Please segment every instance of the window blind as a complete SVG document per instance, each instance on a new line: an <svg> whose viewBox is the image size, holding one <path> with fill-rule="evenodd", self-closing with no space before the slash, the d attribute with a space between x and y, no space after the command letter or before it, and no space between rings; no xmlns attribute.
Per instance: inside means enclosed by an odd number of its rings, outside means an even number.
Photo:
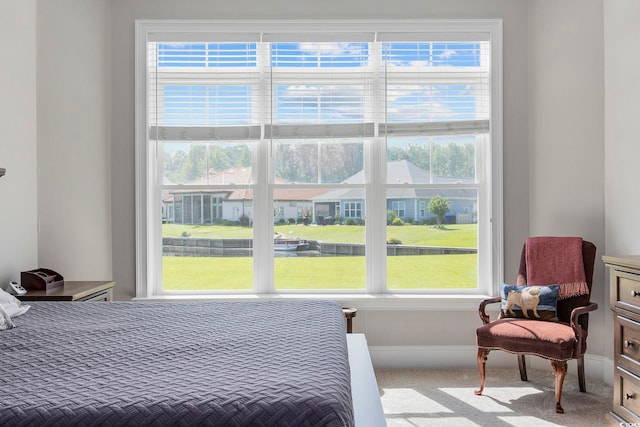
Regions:
<svg viewBox="0 0 640 427"><path fill-rule="evenodd" d="M489 42L480 37L464 40L461 33L448 41L432 34L392 33L320 34L273 34L247 35L245 42L236 34L228 41L185 41L186 36L177 33L175 41L148 41L149 139L161 141L196 141L322 138L365 138L389 135L423 135L485 133L489 130L490 102ZM433 41L417 39L431 36Z"/></svg>

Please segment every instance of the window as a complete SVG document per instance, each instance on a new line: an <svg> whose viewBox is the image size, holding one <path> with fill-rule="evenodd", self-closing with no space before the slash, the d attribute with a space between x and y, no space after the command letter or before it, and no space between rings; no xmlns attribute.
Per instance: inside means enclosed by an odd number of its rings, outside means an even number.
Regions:
<svg viewBox="0 0 640 427"><path fill-rule="evenodd" d="M344 205L344 212L345 218L362 218L362 206L361 202L345 202Z"/></svg>
<svg viewBox="0 0 640 427"><path fill-rule="evenodd" d="M426 201L424 200L420 200L419 203L419 210L418 217L421 218L425 218L426 214Z"/></svg>
<svg viewBox="0 0 640 427"><path fill-rule="evenodd" d="M405 202L403 201L392 201L391 204L391 210L395 213L396 217L400 218L404 218L405 216Z"/></svg>
<svg viewBox="0 0 640 427"><path fill-rule="evenodd" d="M502 280L501 147L501 20L421 21L285 22L201 22L137 21L136 25L137 95L137 292L139 297L185 294L285 294L289 293L406 294L452 293L473 294L489 293ZM447 247L446 256L433 249Z"/></svg>

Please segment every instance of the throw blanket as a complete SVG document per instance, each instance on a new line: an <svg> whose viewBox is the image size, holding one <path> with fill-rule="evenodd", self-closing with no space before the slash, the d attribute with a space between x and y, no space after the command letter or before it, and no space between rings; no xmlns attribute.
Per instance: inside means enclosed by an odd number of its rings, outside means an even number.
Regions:
<svg viewBox="0 0 640 427"><path fill-rule="evenodd" d="M525 253L527 275L526 280L522 275L518 275L518 285L542 286L554 284L560 284L559 299L563 299L588 294L589 290L586 281L582 252L583 239L579 237L531 237L526 240Z"/></svg>

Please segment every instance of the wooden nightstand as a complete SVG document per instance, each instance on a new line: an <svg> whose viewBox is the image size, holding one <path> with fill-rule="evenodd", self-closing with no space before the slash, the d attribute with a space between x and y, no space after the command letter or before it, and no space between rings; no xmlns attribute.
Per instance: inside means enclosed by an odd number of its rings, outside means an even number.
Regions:
<svg viewBox="0 0 640 427"><path fill-rule="evenodd" d="M113 301L113 296L112 289L115 284L115 281L65 281L64 285L47 291L43 290L29 291L24 295L15 296L22 301Z"/></svg>

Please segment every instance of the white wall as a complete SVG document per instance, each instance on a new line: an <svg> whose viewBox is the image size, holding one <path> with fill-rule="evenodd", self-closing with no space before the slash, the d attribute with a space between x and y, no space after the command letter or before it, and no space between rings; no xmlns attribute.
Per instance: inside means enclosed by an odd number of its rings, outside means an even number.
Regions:
<svg viewBox="0 0 640 427"><path fill-rule="evenodd" d="M19 272L37 267L37 199L36 110L36 0L17 1L13 0L0 0L0 38L2 45L0 76L0 128L2 132L0 139L0 167L8 169L6 175L0 179L0 287L4 287L10 280L19 280Z"/></svg>
<svg viewBox="0 0 640 427"><path fill-rule="evenodd" d="M640 168L638 162L640 158L640 51L637 46L640 39L640 3L632 0L621 0L613 2L605 2L604 14L605 32L605 149L605 202L607 209L606 227L606 250L608 255L640 254L640 200L638 188L640 181Z"/></svg>
<svg viewBox="0 0 640 427"><path fill-rule="evenodd" d="M38 259L40 266L54 269L64 276L65 280L110 280L112 276L111 178L110 53L109 0L58 0L38 2L38 52L37 61L38 83L38 217L40 222Z"/></svg>

